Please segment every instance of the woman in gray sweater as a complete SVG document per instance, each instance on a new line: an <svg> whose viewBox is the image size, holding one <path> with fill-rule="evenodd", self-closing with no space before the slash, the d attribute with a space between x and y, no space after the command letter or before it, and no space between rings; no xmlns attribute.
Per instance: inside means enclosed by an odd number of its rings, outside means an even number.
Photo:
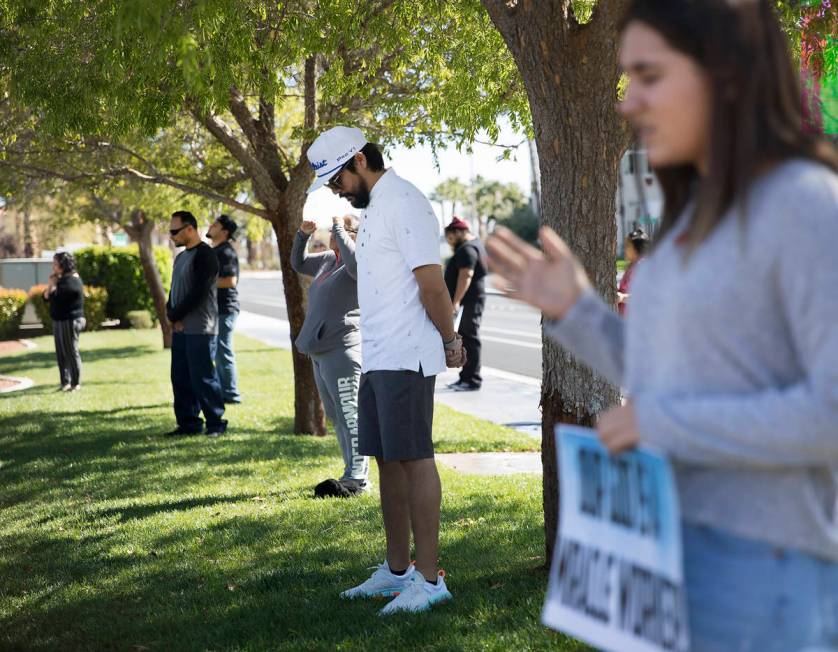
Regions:
<svg viewBox="0 0 838 652"><path fill-rule="evenodd" d="M661 182L665 199L662 235L633 280L631 309L624 322L591 288L581 265L553 230L542 229L542 253L503 230L487 243L492 263L514 295L542 309L547 333L626 393L627 402L600 415L596 430L613 454L643 443L662 449L674 464L681 507L685 577L693 651L838 650L838 223L838 157L831 146L804 131L796 76L770 0L634 0L622 25L620 59L631 83L620 109L636 129Z"/></svg>
<svg viewBox="0 0 838 652"><path fill-rule="evenodd" d="M317 227L313 221L303 221L292 248L291 266L298 273L313 277L309 291L306 319L295 342L297 349L311 358L314 368L316 384L327 416L334 426L344 460L344 469L340 480L328 479L316 487L316 496L347 496L368 490L369 458L358 454L357 396L361 372L360 314L357 293L355 250L354 238L357 233L357 223L350 217L342 219L334 217L329 251L312 254L306 253L306 244Z"/></svg>

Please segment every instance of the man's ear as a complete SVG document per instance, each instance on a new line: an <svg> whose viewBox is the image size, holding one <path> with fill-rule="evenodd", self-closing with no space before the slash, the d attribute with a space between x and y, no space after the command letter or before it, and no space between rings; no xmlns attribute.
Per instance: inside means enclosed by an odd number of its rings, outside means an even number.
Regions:
<svg viewBox="0 0 838 652"><path fill-rule="evenodd" d="M356 169L359 168L366 170L368 166L367 165L367 161L366 157L363 153L359 151L353 156L354 160Z"/></svg>

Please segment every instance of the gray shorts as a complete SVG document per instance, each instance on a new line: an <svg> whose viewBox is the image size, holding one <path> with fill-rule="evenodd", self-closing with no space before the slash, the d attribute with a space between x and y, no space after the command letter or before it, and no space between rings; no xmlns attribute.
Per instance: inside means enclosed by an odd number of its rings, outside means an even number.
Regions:
<svg viewBox="0 0 838 652"><path fill-rule="evenodd" d="M366 373L361 376L358 398L359 428L358 426L359 454L380 458L384 461L402 461L429 458L434 456L432 436L435 376L425 377L422 373L406 370L379 370Z"/></svg>

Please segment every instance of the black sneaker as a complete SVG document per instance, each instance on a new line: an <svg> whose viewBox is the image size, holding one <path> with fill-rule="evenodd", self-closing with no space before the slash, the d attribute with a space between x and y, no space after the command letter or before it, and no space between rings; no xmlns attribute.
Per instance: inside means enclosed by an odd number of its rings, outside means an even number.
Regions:
<svg viewBox="0 0 838 652"><path fill-rule="evenodd" d="M222 420L219 424L211 427L207 427L206 434L207 436L215 438L225 433L227 428L228 423L226 420Z"/></svg>
<svg viewBox="0 0 838 652"><path fill-rule="evenodd" d="M347 498L352 495L348 489L339 481L331 478L321 482L315 487L314 492L315 498L323 498L332 497Z"/></svg>
<svg viewBox="0 0 838 652"><path fill-rule="evenodd" d="M474 384L461 381L456 382L448 385L448 388L454 391L459 392L476 391L480 389L480 386Z"/></svg>
<svg viewBox="0 0 838 652"><path fill-rule="evenodd" d="M164 434L165 437L195 436L201 434L201 431L188 431L177 428L173 430Z"/></svg>

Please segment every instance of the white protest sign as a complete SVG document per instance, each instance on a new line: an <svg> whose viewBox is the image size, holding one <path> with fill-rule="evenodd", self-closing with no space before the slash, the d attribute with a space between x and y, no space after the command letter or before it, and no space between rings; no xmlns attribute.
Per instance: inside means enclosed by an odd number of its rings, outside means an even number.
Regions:
<svg viewBox="0 0 838 652"><path fill-rule="evenodd" d="M666 458L643 448L612 457L600 443L592 430L576 427L558 426L556 432L560 487L560 523L542 618L543 624L578 638L604 650L616 652L687 652L689 643L683 573L679 506L672 471Z"/></svg>

